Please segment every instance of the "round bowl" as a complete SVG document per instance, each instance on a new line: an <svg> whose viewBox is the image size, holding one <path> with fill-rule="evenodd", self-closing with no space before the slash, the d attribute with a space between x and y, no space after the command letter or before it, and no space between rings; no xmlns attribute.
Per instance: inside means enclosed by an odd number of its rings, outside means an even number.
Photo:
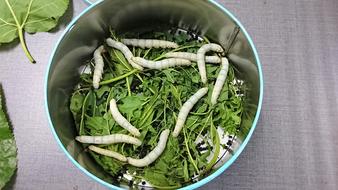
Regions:
<svg viewBox="0 0 338 190"><path fill-rule="evenodd" d="M80 68L91 56L96 47L103 42L105 38L109 36L109 26L120 32L129 31L158 29L170 26L194 32L206 36L213 41L222 45L227 52L227 56L238 71L237 77L244 81L250 89L247 94L249 106L244 107L249 116L243 116L239 132L236 136L236 145L229 147L230 151L222 161L220 165L201 180L183 187L181 189L193 189L205 184L219 175L233 163L246 146L256 126L260 113L263 95L263 79L260 62L252 40L242 25L228 10L212 0L137 0L107 0L97 2L86 9L69 24L57 43L51 55L45 80L45 102L49 123L56 140L69 159L83 172L100 183L112 189L120 189L126 186L114 184L110 176L106 174L84 150L82 145L74 140L77 134L73 119L69 109L69 102L70 96L75 86L79 81Z"/></svg>

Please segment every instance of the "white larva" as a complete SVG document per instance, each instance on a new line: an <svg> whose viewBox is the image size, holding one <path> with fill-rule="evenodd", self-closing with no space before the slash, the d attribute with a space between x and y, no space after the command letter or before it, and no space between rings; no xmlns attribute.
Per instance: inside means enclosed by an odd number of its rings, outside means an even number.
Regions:
<svg viewBox="0 0 338 190"><path fill-rule="evenodd" d="M128 131L132 134L136 136L140 136L140 133L138 129L129 123L127 119L123 117L121 113L119 111L117 107L115 99L112 99L110 102L110 109L112 116L117 123L122 127Z"/></svg>
<svg viewBox="0 0 338 190"><path fill-rule="evenodd" d="M191 63L190 61L186 59L174 58L165 59L160 61L153 61L147 60L143 58L139 57L133 57L132 60L136 63L144 67L152 69L159 69L157 70L165 69L170 67L179 66L184 66L191 65Z"/></svg>
<svg viewBox="0 0 338 190"><path fill-rule="evenodd" d="M177 43L163 40L149 39L121 39L121 42L126 45L134 46L144 48L178 48L179 46Z"/></svg>
<svg viewBox="0 0 338 190"><path fill-rule="evenodd" d="M165 54L165 57L170 58L178 58L187 59L193 62L197 62L197 54L188 52L169 52ZM208 63L221 63L221 58L220 58L217 56L205 56L205 62Z"/></svg>
<svg viewBox="0 0 338 190"><path fill-rule="evenodd" d="M158 143L156 147L147 155L144 158L140 159L136 159L129 157L127 157L127 160L129 164L137 167L144 167L149 165L152 163L161 155L165 148L167 143L168 137L170 132L169 129L167 129L161 132Z"/></svg>
<svg viewBox="0 0 338 190"><path fill-rule="evenodd" d="M222 57L221 69L216 80L212 93L211 97L211 101L212 105L216 104L217 102L217 100L220 94L226 79L229 65L228 59L224 57L223 59Z"/></svg>
<svg viewBox="0 0 338 190"><path fill-rule="evenodd" d="M193 107L198 101L200 99L208 92L208 88L206 87L200 89L185 102L179 112L173 134L174 137L177 137L181 130L184 125L186 119L190 111Z"/></svg>
<svg viewBox="0 0 338 190"><path fill-rule="evenodd" d="M114 40L110 38L107 38L106 41L107 45L116 49L120 50L124 55L127 60L131 65L134 68L141 70L143 70L143 68L139 65L133 62L131 58L133 57L133 55L132 53L126 45L120 42Z"/></svg>
<svg viewBox="0 0 338 190"><path fill-rule="evenodd" d="M101 44L94 52L94 56L93 54L95 65L93 77L93 87L96 89L100 88L99 87L99 83L102 77L103 70L104 66L104 63L103 58L101 54L104 50L104 46L102 45Z"/></svg>
<svg viewBox="0 0 338 190"><path fill-rule="evenodd" d="M205 53L209 51L222 52L223 52L223 50L221 46L217 44L211 43L210 44L206 44L200 47L197 53L197 63L198 67L201 77L201 81L205 84L207 82L207 78L205 64Z"/></svg>
<svg viewBox="0 0 338 190"><path fill-rule="evenodd" d="M91 145L87 148L92 151L102 155L114 158L120 161L125 162L127 161L127 158L123 155L113 151L97 147L93 145Z"/></svg>
<svg viewBox="0 0 338 190"><path fill-rule="evenodd" d="M77 136L75 139L80 142L82 143L95 144L109 144L120 143L124 143L133 144L138 146L141 145L141 141L139 139L123 134L111 134L113 135L95 136Z"/></svg>

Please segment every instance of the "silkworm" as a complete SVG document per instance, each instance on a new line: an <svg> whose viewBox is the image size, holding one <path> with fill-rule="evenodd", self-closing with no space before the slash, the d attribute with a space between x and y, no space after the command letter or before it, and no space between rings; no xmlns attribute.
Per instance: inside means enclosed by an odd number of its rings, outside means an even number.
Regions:
<svg viewBox="0 0 338 190"><path fill-rule="evenodd" d="M127 119L123 117L121 113L119 111L117 107L115 99L112 99L110 102L110 109L112 116L117 123L122 127L128 131L132 134L136 136L140 136L140 133L138 129L129 123Z"/></svg>
<svg viewBox="0 0 338 190"><path fill-rule="evenodd" d="M104 50L104 46L102 45L101 44L94 52L94 59L95 65L93 77L93 87L96 89L100 88L99 87L99 83L102 77L103 69L104 67L104 63L103 58L101 54Z"/></svg>
<svg viewBox="0 0 338 190"><path fill-rule="evenodd" d="M109 144L120 143L124 143L133 144L138 146L141 145L141 141L139 139L123 134L111 134L113 135L95 136L77 136L75 139L80 142L82 143L95 144Z"/></svg>
<svg viewBox="0 0 338 190"><path fill-rule="evenodd" d="M178 48L179 46L177 43L163 40L151 39L121 39L121 42L126 45L134 46L144 48Z"/></svg>
<svg viewBox="0 0 338 190"><path fill-rule="evenodd" d="M110 38L107 38L106 41L107 45L114 48L119 50L123 53L125 57L132 67L140 70L143 70L143 68L139 65L132 61L133 54L132 53L126 45L120 42L114 40Z"/></svg>
<svg viewBox="0 0 338 190"><path fill-rule="evenodd" d="M185 52L169 52L164 55L164 56L168 58L178 58L187 59L193 62L197 62L197 54L193 53ZM221 58L220 58L217 56L205 56L205 62L210 63L221 63Z"/></svg>
<svg viewBox="0 0 338 190"><path fill-rule="evenodd" d="M161 132L157 146L148 154L143 158L141 159L136 159L129 157L127 157L127 160L129 164L137 167L144 167L149 165L152 163L161 155L165 148L167 143L168 137L170 132L169 129L167 129Z"/></svg>
<svg viewBox="0 0 338 190"><path fill-rule="evenodd" d="M197 63L200 75L201 75L201 81L205 84L207 82L207 78L205 64L205 53L209 51L222 52L223 52L223 50L221 46L217 44L211 43L210 44L206 44L200 47L197 53Z"/></svg>
<svg viewBox="0 0 338 190"><path fill-rule="evenodd" d="M217 102L217 100L220 94L226 79L229 65L228 59L224 57L223 59L222 57L221 69L216 80L212 93L211 97L211 101L212 105L216 104Z"/></svg>
<svg viewBox="0 0 338 190"><path fill-rule="evenodd" d="M177 137L183 126L188 115L190 111L193 107L198 101L200 99L208 92L208 88L206 87L200 89L185 102L179 112L175 127L173 132L173 136L176 137Z"/></svg>
<svg viewBox="0 0 338 190"><path fill-rule="evenodd" d="M92 151L102 155L114 158L120 161L125 162L127 161L127 158L125 156L114 151L109 150L97 147L98 146L91 145L87 148Z"/></svg>
<svg viewBox="0 0 338 190"><path fill-rule="evenodd" d="M186 59L174 58L165 59L160 61L153 61L147 60L143 58L139 57L133 57L132 60L136 63L144 67L152 69L159 69L157 70L165 69L171 67L178 66L182 66L191 65L191 63L190 61Z"/></svg>

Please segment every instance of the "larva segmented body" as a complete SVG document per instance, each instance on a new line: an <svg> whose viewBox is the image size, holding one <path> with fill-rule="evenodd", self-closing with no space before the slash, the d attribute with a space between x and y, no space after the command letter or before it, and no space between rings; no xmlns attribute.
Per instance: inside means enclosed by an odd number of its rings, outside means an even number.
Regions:
<svg viewBox="0 0 338 190"><path fill-rule="evenodd" d="M113 117L116 122L122 127L128 131L132 134L136 136L140 136L140 133L138 129L129 123L127 119L123 117L121 113L119 111L117 107L115 99L112 99L110 102L110 110Z"/></svg>
<svg viewBox="0 0 338 190"><path fill-rule="evenodd" d="M121 41L123 44L137 47L146 48L178 48L179 46L177 43L169 41L162 40L150 39L121 39Z"/></svg>
<svg viewBox="0 0 338 190"><path fill-rule="evenodd" d="M209 51L220 52L218 53L223 52L223 48L219 45L218 44L210 43L211 44L206 44L200 47L197 53L197 63L198 67L201 77L201 81L205 84L207 82L207 78L205 64L205 53Z"/></svg>
<svg viewBox="0 0 338 190"><path fill-rule="evenodd" d="M159 69L157 70L165 69L171 67L178 66L182 66L191 65L191 63L190 61L186 59L174 58L165 59L160 61L153 61L147 60L143 58L139 57L133 57L132 60L136 63L144 67L152 69Z"/></svg>
<svg viewBox="0 0 338 190"><path fill-rule="evenodd" d="M188 52L169 52L165 54L165 57L170 58L178 58L187 59L193 62L197 62L197 54ZM222 59L217 56L205 56L205 62L210 63L220 63Z"/></svg>
<svg viewBox="0 0 338 190"><path fill-rule="evenodd" d="M211 97L211 101L212 105L216 104L217 102L217 100L220 94L226 79L229 65L228 59L224 57L223 59L222 57L222 64L221 69L216 80L212 93Z"/></svg>
<svg viewBox="0 0 338 190"><path fill-rule="evenodd" d="M161 132L158 143L156 147L147 155L144 158L140 159L136 159L129 157L127 157L127 160L129 164L137 167L144 167L149 165L152 163L161 155L165 148L167 143L168 137L170 132L169 129L167 129Z"/></svg>
<svg viewBox="0 0 338 190"><path fill-rule="evenodd" d="M123 134L111 134L113 135L95 136L78 136L77 135L76 140L82 143L95 144L109 144L120 143L124 143L133 144L138 146L141 145L141 141L139 139Z"/></svg>
<svg viewBox="0 0 338 190"><path fill-rule="evenodd" d="M107 45L114 48L119 50L123 53L125 57L132 67L141 70L143 70L143 68L139 65L132 61L133 54L132 53L126 45L120 42L114 40L110 38L107 38L106 41Z"/></svg>
<svg viewBox="0 0 338 190"><path fill-rule="evenodd" d="M97 147L98 146L91 145L87 148L92 151L102 155L114 158L120 161L125 162L127 161L127 158L123 155L113 151Z"/></svg>
<svg viewBox="0 0 338 190"><path fill-rule="evenodd" d="M95 64L93 78L93 87L96 89L100 88L99 87L99 83L102 77L103 72L104 64L103 58L101 54L104 50L104 46L102 45L95 50L93 55Z"/></svg>
<svg viewBox="0 0 338 190"><path fill-rule="evenodd" d="M207 94L208 90L208 88L206 87L200 89L185 102L179 112L174 130L173 135L175 137L177 137L184 125L186 119L190 111L193 107L203 96Z"/></svg>

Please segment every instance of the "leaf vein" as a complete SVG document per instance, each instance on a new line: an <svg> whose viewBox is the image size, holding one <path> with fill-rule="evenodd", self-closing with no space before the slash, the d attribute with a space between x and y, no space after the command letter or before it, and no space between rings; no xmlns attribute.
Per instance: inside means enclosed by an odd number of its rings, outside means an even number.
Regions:
<svg viewBox="0 0 338 190"><path fill-rule="evenodd" d="M1 37L2 38L9 34L10 33L18 29L16 28L11 30L10 30L5 33L2 34Z"/></svg>
<svg viewBox="0 0 338 190"><path fill-rule="evenodd" d="M25 24L30 14L31 8L33 1L34 0L30 0L26 15L23 22L22 22L21 26L22 28Z"/></svg>
<svg viewBox="0 0 338 190"><path fill-rule="evenodd" d="M0 21L4 22L5 24L3 25L7 25L16 26L14 23L10 23L1 18L0 17ZM3 26L2 24L1 26Z"/></svg>
<svg viewBox="0 0 338 190"><path fill-rule="evenodd" d="M56 6L55 7L55 2L54 1L49 3L48 3L36 9L31 10L30 14L31 12L31 14L36 12L40 10L50 6L54 6L58 11L62 10L60 9Z"/></svg>
<svg viewBox="0 0 338 190"><path fill-rule="evenodd" d="M25 23L25 25L39 22L46 20L49 20L51 18L44 18L42 19L29 21Z"/></svg>

